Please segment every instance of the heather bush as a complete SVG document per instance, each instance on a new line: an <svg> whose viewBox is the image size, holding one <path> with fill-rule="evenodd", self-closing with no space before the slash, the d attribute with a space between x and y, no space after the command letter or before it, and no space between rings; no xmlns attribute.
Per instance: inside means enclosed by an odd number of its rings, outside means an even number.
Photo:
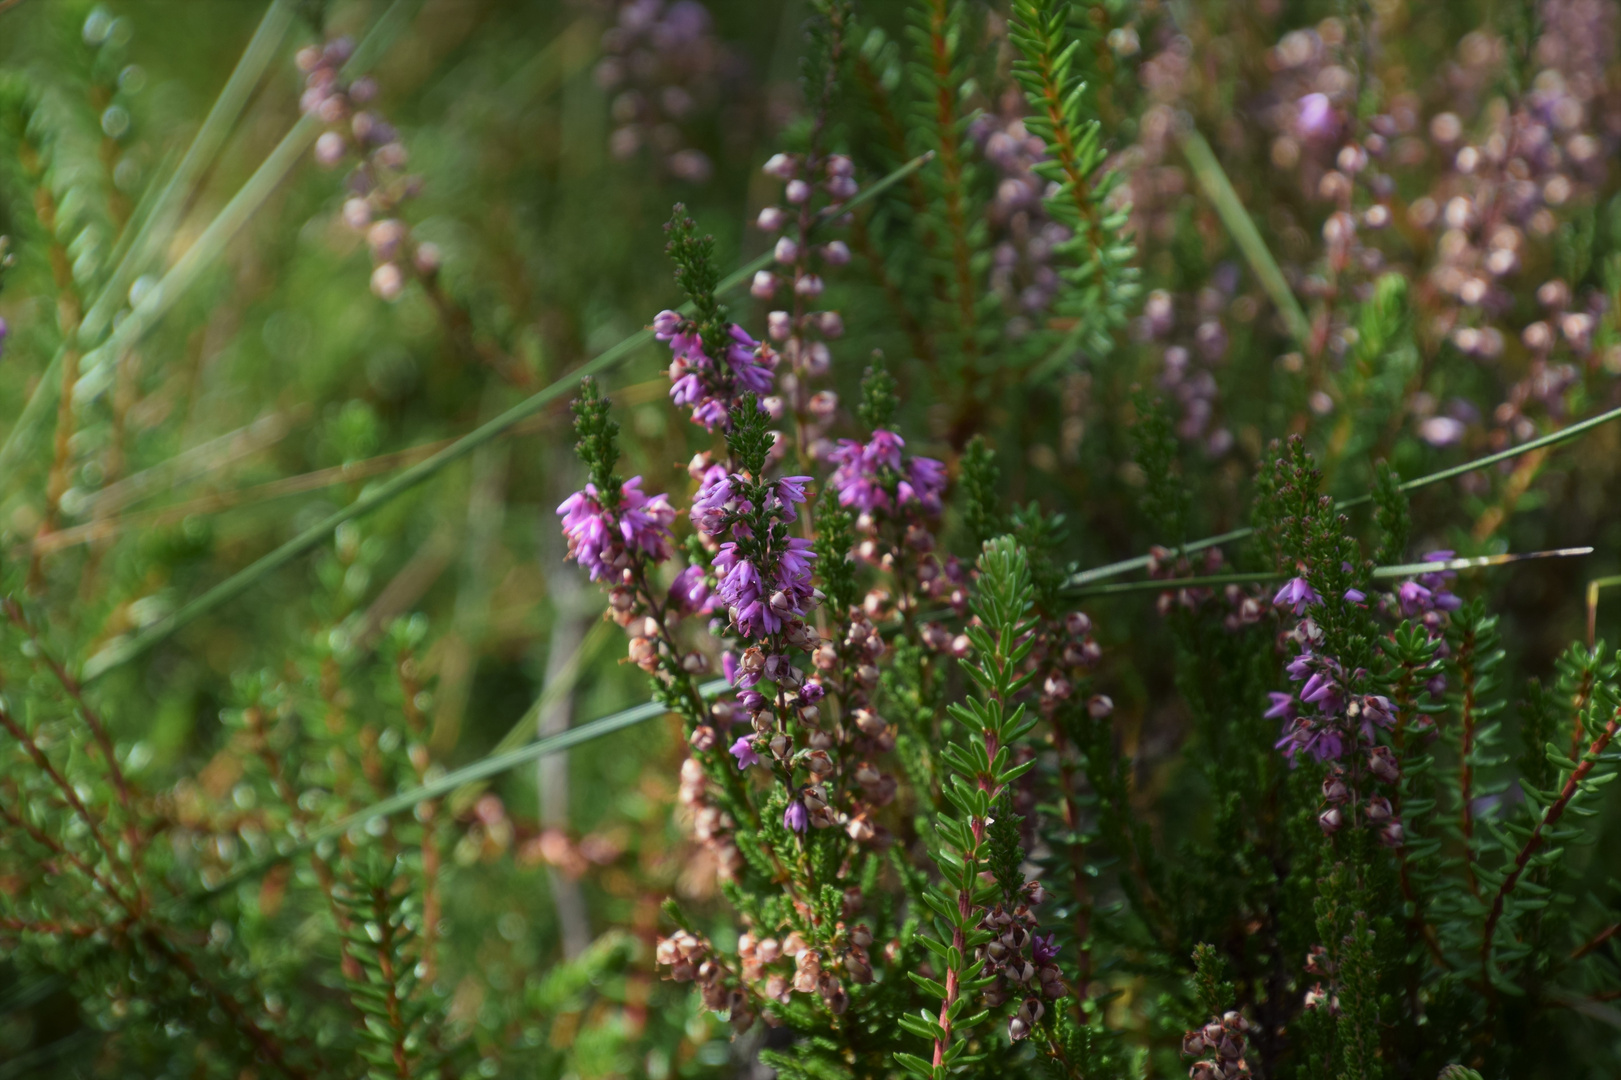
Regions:
<svg viewBox="0 0 1621 1080"><path fill-rule="evenodd" d="M1376 1080L1615 1076L1621 1052L1621 657L1612 648L1621 520L1621 6L1612 0L1440 4L1106 0L556 0L270 0L262 5L0 0L0 1077L1002 1077Z"/></svg>

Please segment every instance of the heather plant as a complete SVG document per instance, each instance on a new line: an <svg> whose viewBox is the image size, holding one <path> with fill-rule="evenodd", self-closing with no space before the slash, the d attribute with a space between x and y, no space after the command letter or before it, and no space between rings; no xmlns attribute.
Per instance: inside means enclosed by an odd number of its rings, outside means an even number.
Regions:
<svg viewBox="0 0 1621 1080"><path fill-rule="evenodd" d="M1611 1076L1621 1067L1620 656L1612 649L1621 417L1621 10L1610 0L1450 6L1019 0L577 0L549 5L329 2L189 7L185 35L153 0L0 3L0 1076L1122 1077L1386 1079Z"/></svg>

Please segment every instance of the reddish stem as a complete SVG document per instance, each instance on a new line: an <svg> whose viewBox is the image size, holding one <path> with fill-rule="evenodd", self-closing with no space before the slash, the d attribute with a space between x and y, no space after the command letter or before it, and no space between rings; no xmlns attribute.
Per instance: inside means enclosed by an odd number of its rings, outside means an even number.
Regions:
<svg viewBox="0 0 1621 1080"><path fill-rule="evenodd" d="M942 1067L952 1032L952 1009L958 999L960 987L957 969L947 967L945 986L946 993L937 1020L941 1033L934 1041L933 1064L936 1069ZM977 851L985 840L986 824L982 818L971 818L969 823L974 842L973 850L965 853L967 862L977 866ZM966 924L973 914L971 884L969 889L959 889L958 899L959 923ZM964 930L960 924L953 932L953 945L959 956L967 963L967 948ZM987 760L994 763L999 747L997 736L987 731L984 735ZM990 776L982 774L977 778L978 788L989 796L989 801L994 802L1000 791L993 791Z"/></svg>
<svg viewBox="0 0 1621 1080"><path fill-rule="evenodd" d="M1572 772L1557 797L1547 808L1518 854L1512 868L1497 890L1484 926L1481 950L1482 972L1486 985L1490 986L1489 972L1492 942L1508 896L1517 885L1533 856L1543 845L1546 832L1556 824L1577 792L1580 784L1592 770L1598 758L1606 749L1621 727L1621 710L1617 711L1593 740L1583 758Z"/></svg>
<svg viewBox="0 0 1621 1080"><path fill-rule="evenodd" d="M1596 950L1609 940L1621 932L1621 923L1616 923L1600 931L1572 953L1571 961L1579 960Z"/></svg>

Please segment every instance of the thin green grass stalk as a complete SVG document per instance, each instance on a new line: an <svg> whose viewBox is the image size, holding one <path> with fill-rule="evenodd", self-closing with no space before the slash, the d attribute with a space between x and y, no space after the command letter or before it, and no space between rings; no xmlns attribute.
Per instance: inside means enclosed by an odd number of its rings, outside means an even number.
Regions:
<svg viewBox="0 0 1621 1080"><path fill-rule="evenodd" d="M1208 144L1190 122L1179 134L1180 144L1196 177L1257 277L1288 325L1289 333L1302 348L1306 346L1310 332L1309 321L1243 204Z"/></svg>
<svg viewBox="0 0 1621 1080"><path fill-rule="evenodd" d="M80 329L80 346L87 348L97 344L140 269L149 264L162 246L199 180L223 146L291 26L296 10L292 0L274 0L173 174L164 185L136 231L126 234L127 243L115 270L86 315Z"/></svg>
<svg viewBox="0 0 1621 1080"><path fill-rule="evenodd" d="M1517 446L1399 484L1399 490L1407 493L1541 449L1568 441L1621 417L1621 408L1616 408ZM1072 589L1148 567L1151 559L1150 555L1142 555L1073 574L1066 582L1066 588ZM1255 531L1250 526L1181 545L1179 550L1189 553L1248 538ZM1372 501L1372 494L1336 501L1335 510L1349 509Z"/></svg>
<svg viewBox="0 0 1621 1080"><path fill-rule="evenodd" d="M669 706L653 701L577 726L557 735L502 753L494 753L428 783L379 801L299 838L285 838L274 853L243 865L200 892L181 899L178 903L200 903L330 840L334 840L380 817L387 817L443 797L459 789L548 756L562 752L669 713ZM708 701L733 688L730 682L720 678L700 685L699 693Z"/></svg>
<svg viewBox="0 0 1621 1080"><path fill-rule="evenodd" d="M493 755L502 754L521 746L536 733L536 724L549 708L573 692L585 659L595 653L609 637L611 622L599 621L593 625L553 679L545 684L536 699L491 751ZM474 782L457 789L449 798L448 805L453 815L458 815L471 806L487 786L481 782Z"/></svg>
<svg viewBox="0 0 1621 1080"><path fill-rule="evenodd" d="M1597 612L1601 590L1621 585L1621 575L1614 575L1595 579L1589 582L1586 594L1587 616L1587 641L1590 649L1596 640Z"/></svg>
<svg viewBox="0 0 1621 1080"><path fill-rule="evenodd" d="M117 639L85 663L81 680L88 682L146 652L192 621L234 599L284 565L321 544L341 524L375 510L483 446L564 395L573 391L581 379L610 369L654 339L650 328L643 328L454 443L344 507L135 636ZM925 153L905 164L840 207L842 216L926 164L933 155ZM716 290L722 294L736 288L773 261L775 255L768 250L724 279ZM689 304L678 310L690 314L693 307Z"/></svg>
<svg viewBox="0 0 1621 1080"><path fill-rule="evenodd" d="M1080 598L1182 589L1222 587L1231 584L1252 584L1287 580L1293 574L1281 571L1259 571L1139 581L1084 587L1066 591L1065 596ZM1536 558L1554 558L1586 556L1594 551L1590 546L1499 556L1472 557L1437 561L1376 566L1369 575L1375 580L1388 580L1435 572L1478 569Z"/></svg>

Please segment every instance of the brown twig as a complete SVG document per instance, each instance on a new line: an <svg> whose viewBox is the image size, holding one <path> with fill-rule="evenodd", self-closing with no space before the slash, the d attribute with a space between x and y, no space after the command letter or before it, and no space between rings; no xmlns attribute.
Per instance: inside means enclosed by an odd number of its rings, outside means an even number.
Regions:
<svg viewBox="0 0 1621 1080"><path fill-rule="evenodd" d="M1546 832L1556 824L1576 794L1581 783L1592 770L1599 756L1603 754L1621 727L1621 710L1618 710L1593 740L1583 758L1572 771L1557 797L1547 808L1517 855L1513 865L1496 892L1483 929L1481 951L1482 976L1487 986L1491 986L1490 971L1491 946L1508 896L1518 884L1531 859L1544 843Z"/></svg>
<svg viewBox="0 0 1621 1080"><path fill-rule="evenodd" d="M393 1034L391 1052L397 1074L404 1080L411 1076L410 1060L407 1054L406 1041L408 1034L399 997L394 964L395 934L394 922L387 918L378 918L380 937L377 943L376 955L382 977L385 1006ZM380 917L388 905L388 897L384 888L372 888L372 901Z"/></svg>
<svg viewBox="0 0 1621 1080"><path fill-rule="evenodd" d="M100 823L92 816L74 788L57 769L29 732L16 722L4 706L0 704L0 723L24 748L37 767L49 777L68 805L87 827L93 839L111 866L122 869L133 885L135 878L133 869L118 859L100 827Z"/></svg>
<svg viewBox="0 0 1621 1080"><path fill-rule="evenodd" d="M1621 923L1615 923L1600 931L1573 952L1570 958L1573 962L1579 960L1593 952L1621 932Z"/></svg>
<svg viewBox="0 0 1621 1080"><path fill-rule="evenodd" d="M147 927L143 936L147 944L186 975L191 985L201 987L254 1045L262 1056L284 1074L297 1080L306 1080L310 1075L307 1071L288 1062L281 1044L268 1032L246 1013L239 1001L203 976L190 956L182 950L177 949L154 928Z"/></svg>
<svg viewBox="0 0 1621 1080"><path fill-rule="evenodd" d="M57 240L49 246L48 255L57 292L57 316L63 342L60 378L61 382L53 447L53 458L46 485L46 506L39 532L53 531L60 512L60 500L67 490L72 438L74 427L73 391L78 379L80 354L75 347L83 306L77 293L67 251ZM42 181L35 198L36 215L47 236L56 237L55 200ZM31 588L40 588L43 584L41 558L36 554L31 562L28 580ZM25 155L25 166L31 171L37 163L37 153L30 152Z"/></svg>
<svg viewBox="0 0 1621 1080"><path fill-rule="evenodd" d="M136 827L131 789L118 761L115 749L105 724L97 712L88 702L78 681L49 651L15 599L8 597L0 599L0 607L13 625L27 635L36 652L38 660L46 666L77 706L106 762L109 775L129 822L131 843L137 860L144 841Z"/></svg>
<svg viewBox="0 0 1621 1080"><path fill-rule="evenodd" d="M506 354L477 338L471 317L463 307L450 298L439 283L438 273L418 274L426 293L463 360L482 364L513 386L520 388L531 388L535 381L534 373Z"/></svg>

